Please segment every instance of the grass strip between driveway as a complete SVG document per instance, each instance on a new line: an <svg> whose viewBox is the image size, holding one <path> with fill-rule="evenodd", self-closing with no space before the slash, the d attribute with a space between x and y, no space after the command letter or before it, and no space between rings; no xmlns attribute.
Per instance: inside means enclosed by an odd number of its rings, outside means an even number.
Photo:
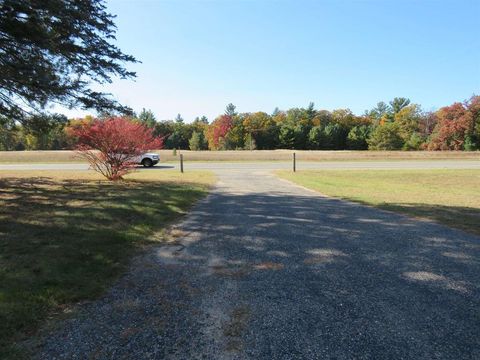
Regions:
<svg viewBox="0 0 480 360"><path fill-rule="evenodd" d="M73 303L94 298L102 294L125 269L131 257L146 245L165 241L165 227L188 211L192 204L207 194L209 187L214 181L213 173L196 171L182 174L171 171L153 169L130 174L125 181L113 183L102 180L98 174L86 171L22 171L14 172L0 171L0 358L18 357L13 343L26 335L33 334L44 319L64 311Z"/></svg>
<svg viewBox="0 0 480 360"><path fill-rule="evenodd" d="M299 171L295 173L287 171L277 171L278 176L326 195L373 206L383 209L402 213L412 216L431 220L475 234L480 235L480 170L326 170L318 171Z"/></svg>

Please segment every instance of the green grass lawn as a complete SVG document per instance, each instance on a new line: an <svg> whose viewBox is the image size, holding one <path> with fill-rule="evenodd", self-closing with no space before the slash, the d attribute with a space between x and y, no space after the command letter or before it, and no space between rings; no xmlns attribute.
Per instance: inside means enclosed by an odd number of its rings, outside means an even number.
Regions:
<svg viewBox="0 0 480 360"><path fill-rule="evenodd" d="M125 270L130 258L146 245L167 240L165 229L167 225L186 212L193 203L205 195L214 178L210 172L189 172L184 174L168 171L142 171L129 175L126 181L118 183L106 182L92 172L68 172L36 171L0 172L0 358L16 358L20 356L12 344L26 335L32 334L47 317L63 312L73 303L99 296Z"/></svg>
<svg viewBox="0 0 480 360"><path fill-rule="evenodd" d="M326 170L322 171L300 171L296 173L281 171L277 173L284 178L326 195L375 206L384 209L403 213L413 216L432 220L473 233L480 235L480 170L335 170Z"/></svg>

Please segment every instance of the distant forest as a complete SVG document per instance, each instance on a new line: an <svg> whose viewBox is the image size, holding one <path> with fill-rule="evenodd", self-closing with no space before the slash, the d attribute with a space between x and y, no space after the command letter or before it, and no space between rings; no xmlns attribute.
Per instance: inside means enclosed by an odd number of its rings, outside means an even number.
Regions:
<svg viewBox="0 0 480 360"><path fill-rule="evenodd" d="M468 100L443 107L434 112L423 111L420 105L412 103L409 99L401 97L395 98L388 103L380 102L372 109L367 111L362 115L355 115L349 109L317 110L312 102L306 108L276 109L270 114L264 112L238 113L234 104L227 105L225 111L211 122L204 116L196 118L188 124L179 114L174 120L157 120L153 112L145 109L129 117L132 121L141 122L154 129L155 134L163 138L166 149L217 150L257 149L356 150L462 150L471 151L480 149L480 96L473 96ZM0 150L45 150L72 149L75 144L75 139L71 134L74 127L83 122L93 121L93 117L89 116L79 119L68 119L62 114L38 114L26 118L20 123L5 117L0 117Z"/></svg>

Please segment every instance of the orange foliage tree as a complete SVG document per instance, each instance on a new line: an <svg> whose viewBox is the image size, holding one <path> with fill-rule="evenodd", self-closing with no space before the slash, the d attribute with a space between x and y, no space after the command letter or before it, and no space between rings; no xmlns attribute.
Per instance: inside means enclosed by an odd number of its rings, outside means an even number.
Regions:
<svg viewBox="0 0 480 360"><path fill-rule="evenodd" d="M221 148L222 144L225 140L228 133L234 124L233 119L231 115L222 115L215 119L209 127L206 134L210 150L217 150Z"/></svg>

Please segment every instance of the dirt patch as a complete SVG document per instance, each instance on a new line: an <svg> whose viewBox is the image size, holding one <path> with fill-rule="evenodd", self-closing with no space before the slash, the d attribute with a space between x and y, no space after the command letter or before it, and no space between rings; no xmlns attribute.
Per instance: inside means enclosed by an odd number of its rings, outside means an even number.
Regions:
<svg viewBox="0 0 480 360"><path fill-rule="evenodd" d="M215 266L211 266L213 273L214 274L218 276L232 278L237 278L235 279L241 278L247 276L250 272L249 268L246 266L233 266L217 265L213 265Z"/></svg>
<svg viewBox="0 0 480 360"><path fill-rule="evenodd" d="M230 351L240 351L243 347L243 342L241 337L248 325L248 321L251 315L251 311L249 305L240 305L233 309L230 315L229 321L224 325L223 329L223 333L227 338L226 350Z"/></svg>

